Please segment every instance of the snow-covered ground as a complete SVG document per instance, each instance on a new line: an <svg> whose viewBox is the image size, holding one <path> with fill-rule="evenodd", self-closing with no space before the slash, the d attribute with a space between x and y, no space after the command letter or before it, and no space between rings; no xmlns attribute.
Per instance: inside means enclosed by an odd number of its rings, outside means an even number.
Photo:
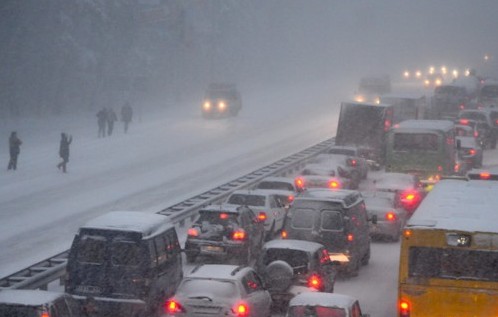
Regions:
<svg viewBox="0 0 498 317"><path fill-rule="evenodd" d="M0 149L0 160L6 164L0 171L0 276L4 276L67 249L78 227L89 219L112 210L134 210L154 212L233 179L331 137L335 134L340 101L351 97L352 88L333 82L319 82L289 87L257 87L242 89L244 108L238 117L219 120L203 120L200 114L200 99L192 97L193 102L154 104L135 108L136 115L128 133L124 135L122 125L118 123L112 136L98 139L95 112L70 116L52 117L43 120L27 119L0 122L0 135L5 136L5 146ZM337 281L336 292L358 297L364 310L374 316L396 316L397 279L399 243L373 243L371 263L362 269L358 278ZM64 174L56 168L60 135L63 131L73 135L68 173ZM23 142L17 171L7 171L8 154L7 137L15 129ZM497 151L485 152L485 164L498 164Z"/></svg>

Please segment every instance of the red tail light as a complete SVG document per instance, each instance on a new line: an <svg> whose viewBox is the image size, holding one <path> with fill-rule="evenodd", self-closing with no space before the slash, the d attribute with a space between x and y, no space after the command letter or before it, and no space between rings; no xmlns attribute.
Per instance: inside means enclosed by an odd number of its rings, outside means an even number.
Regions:
<svg viewBox="0 0 498 317"><path fill-rule="evenodd" d="M467 119L460 119L460 124L464 125L468 125L469 124L469 120Z"/></svg>
<svg viewBox="0 0 498 317"><path fill-rule="evenodd" d="M391 212L386 213L386 215L385 216L386 220L391 221L396 221L397 219L397 217L395 213L391 211Z"/></svg>
<svg viewBox="0 0 498 317"><path fill-rule="evenodd" d="M351 233L347 235L347 240L350 242L354 241L354 235Z"/></svg>
<svg viewBox="0 0 498 317"><path fill-rule="evenodd" d="M478 131L474 131L474 136L476 139L479 135L479 132Z"/></svg>
<svg viewBox="0 0 498 317"><path fill-rule="evenodd" d="M465 105L464 104L460 104L459 108L460 110L464 110L465 109Z"/></svg>
<svg viewBox="0 0 498 317"><path fill-rule="evenodd" d="M288 198L289 203L292 203L294 200L294 196L293 195L289 195Z"/></svg>
<svg viewBox="0 0 498 317"><path fill-rule="evenodd" d="M498 119L496 120L495 121L495 125L498 125Z"/></svg>
<svg viewBox="0 0 498 317"><path fill-rule="evenodd" d="M231 237L232 235L232 239L235 240L240 241L245 240L246 236L246 232L242 229L238 229L234 231L233 230Z"/></svg>
<svg viewBox="0 0 498 317"><path fill-rule="evenodd" d="M317 290L321 290L323 286L322 280L321 277L315 274L313 274L309 277L308 282L308 287L313 288Z"/></svg>
<svg viewBox="0 0 498 317"><path fill-rule="evenodd" d="M266 221L267 217L266 213L264 212L259 212L258 217L257 217L260 222L262 222Z"/></svg>
<svg viewBox="0 0 498 317"><path fill-rule="evenodd" d="M479 174L480 178L481 179L482 179L486 180L490 178L491 177L490 173L486 172L482 172Z"/></svg>
<svg viewBox="0 0 498 317"><path fill-rule="evenodd" d="M439 172L443 171L443 167L439 165L437 168L437 169Z"/></svg>
<svg viewBox="0 0 498 317"><path fill-rule="evenodd" d="M304 187L304 180L301 178L299 177L295 179L295 184L298 189L302 190Z"/></svg>
<svg viewBox="0 0 498 317"><path fill-rule="evenodd" d="M228 214L226 213L220 213L219 216L220 219L228 219Z"/></svg>
<svg viewBox="0 0 498 317"><path fill-rule="evenodd" d="M467 152L469 152L469 155L475 155L476 154L476 150L475 149L471 149Z"/></svg>
<svg viewBox="0 0 498 317"><path fill-rule="evenodd" d="M410 306L408 302L404 300L401 300L399 304L399 316L402 317L409 317L410 315Z"/></svg>
<svg viewBox="0 0 498 317"><path fill-rule="evenodd" d="M199 236L199 232L197 228L189 228L187 234L191 237L195 237Z"/></svg>
<svg viewBox="0 0 498 317"><path fill-rule="evenodd" d="M176 300L172 299L171 299L166 302L165 310L167 314L175 314L185 312L185 310Z"/></svg>
<svg viewBox="0 0 498 317"><path fill-rule="evenodd" d="M40 316L41 317L50 317L50 315L47 311L43 311Z"/></svg>
<svg viewBox="0 0 498 317"><path fill-rule="evenodd" d="M283 230L281 232L281 238L283 239L285 239L289 236L288 235L287 231Z"/></svg>
<svg viewBox="0 0 498 317"><path fill-rule="evenodd" d="M459 163L455 163L454 168L454 172L457 173L460 171L460 164Z"/></svg>
<svg viewBox="0 0 498 317"><path fill-rule="evenodd" d="M384 122L384 130L385 132L389 131L389 130L391 127L391 121L387 119Z"/></svg>
<svg viewBox="0 0 498 317"><path fill-rule="evenodd" d="M238 303L233 309L233 310L237 317L244 317L249 316L249 308L247 304L243 303Z"/></svg>

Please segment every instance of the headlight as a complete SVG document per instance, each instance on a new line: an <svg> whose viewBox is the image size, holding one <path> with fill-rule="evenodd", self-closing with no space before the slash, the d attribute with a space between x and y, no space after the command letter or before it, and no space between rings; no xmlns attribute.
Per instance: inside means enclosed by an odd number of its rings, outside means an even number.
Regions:
<svg viewBox="0 0 498 317"><path fill-rule="evenodd" d="M355 101L358 102L364 102L365 100L363 96L362 95L358 95L355 97Z"/></svg>
<svg viewBox="0 0 498 317"><path fill-rule="evenodd" d="M426 79L424 82L425 85L428 86L430 85L430 81Z"/></svg>
<svg viewBox="0 0 498 317"><path fill-rule="evenodd" d="M211 108L211 103L208 101L206 101L205 103L204 101L203 108L205 111L209 111Z"/></svg>
<svg viewBox="0 0 498 317"><path fill-rule="evenodd" d="M218 104L218 108L220 111L224 111L226 108L226 103L224 101L220 101Z"/></svg>
<svg viewBox="0 0 498 317"><path fill-rule="evenodd" d="M440 79L436 79L435 81L435 85L438 86L440 86L442 84L442 80Z"/></svg>

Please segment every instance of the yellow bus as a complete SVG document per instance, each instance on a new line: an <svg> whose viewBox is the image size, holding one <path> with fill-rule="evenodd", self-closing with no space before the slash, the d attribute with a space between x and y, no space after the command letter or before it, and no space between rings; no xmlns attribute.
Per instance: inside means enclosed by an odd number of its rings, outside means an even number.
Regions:
<svg viewBox="0 0 498 317"><path fill-rule="evenodd" d="M490 180L489 174L482 173L484 180L443 180L437 183L418 208L405 227L401 244L398 295L398 311L400 317L417 317L421 316L444 317L498 317L498 182Z"/></svg>

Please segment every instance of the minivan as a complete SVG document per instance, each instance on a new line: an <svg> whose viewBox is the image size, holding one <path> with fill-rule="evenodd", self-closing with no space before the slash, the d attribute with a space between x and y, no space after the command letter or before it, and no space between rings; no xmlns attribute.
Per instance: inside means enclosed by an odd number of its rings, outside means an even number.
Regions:
<svg viewBox="0 0 498 317"><path fill-rule="evenodd" d="M118 211L105 214L90 221L81 227L74 238L68 257L66 282L65 287L66 292L73 295L78 299L83 300L91 297L95 298L96 310L104 316L139 316L159 314L162 305L176 290L183 277L181 251L175 227L165 216L140 212Z"/></svg>
<svg viewBox="0 0 498 317"><path fill-rule="evenodd" d="M282 233L282 238L312 241L323 244L329 253L331 260L340 262L339 271L350 276L357 276L361 265L368 264L370 257L370 242L368 218L364 201L359 191L347 190L313 189L309 189L301 195L296 197L288 213L285 229ZM376 216L371 221L376 224Z"/></svg>

